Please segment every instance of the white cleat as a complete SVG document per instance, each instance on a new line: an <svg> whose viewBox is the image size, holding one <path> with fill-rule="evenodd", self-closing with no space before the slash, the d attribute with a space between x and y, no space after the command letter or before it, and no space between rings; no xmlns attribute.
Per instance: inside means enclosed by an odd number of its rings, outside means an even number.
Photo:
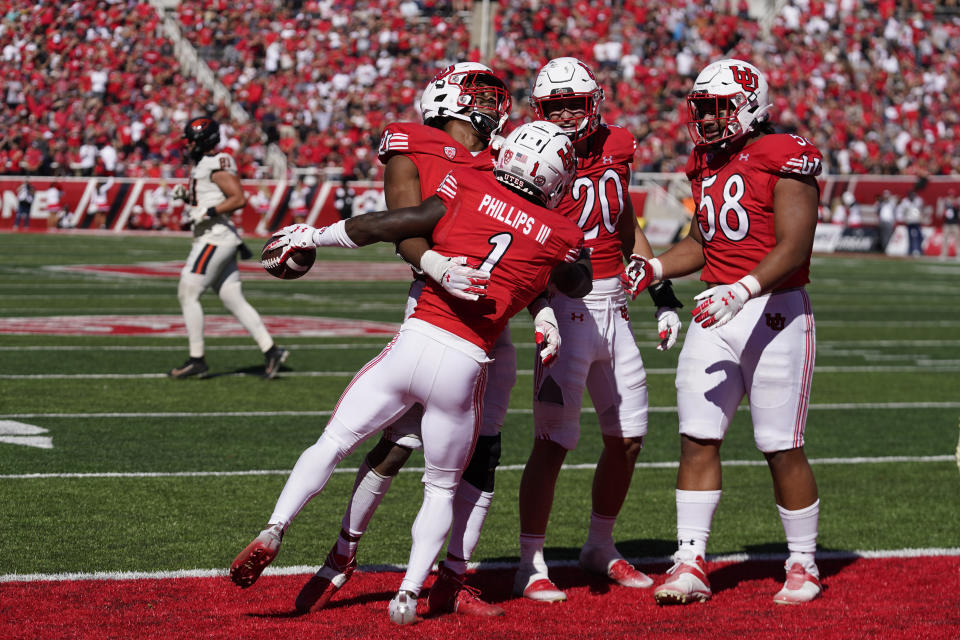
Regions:
<svg viewBox="0 0 960 640"><path fill-rule="evenodd" d="M534 567L522 565L515 576L514 595L541 602L561 602L567 599L567 595L553 583L545 573L539 573Z"/></svg>
<svg viewBox="0 0 960 640"><path fill-rule="evenodd" d="M392 622L399 625L411 624L417 620L416 610L417 604L417 599L411 592L400 590L389 603L389 617Z"/></svg>
<svg viewBox="0 0 960 640"><path fill-rule="evenodd" d="M654 597L658 605L686 604L697 602L705 602L713 596L706 574L704 558L698 556L692 560L680 560L674 555L675 564L666 572L670 575L654 592Z"/></svg>
<svg viewBox="0 0 960 640"><path fill-rule="evenodd" d="M793 605L809 602L821 596L822 589L817 575L808 571L799 563L795 562L787 568L785 585L774 597L774 603L778 604Z"/></svg>
<svg viewBox="0 0 960 640"><path fill-rule="evenodd" d="M586 572L605 576L619 585L632 588L647 588L653 586L653 580L648 576L631 565L614 549L606 549L599 547L585 547L581 551L579 558L579 565Z"/></svg>

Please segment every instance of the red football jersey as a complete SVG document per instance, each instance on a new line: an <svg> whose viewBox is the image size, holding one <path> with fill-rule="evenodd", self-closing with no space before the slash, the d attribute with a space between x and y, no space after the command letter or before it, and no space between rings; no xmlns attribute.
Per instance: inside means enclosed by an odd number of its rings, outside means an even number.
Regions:
<svg viewBox="0 0 960 640"><path fill-rule="evenodd" d="M629 195L630 168L636 148L636 140L630 132L623 128L615 126L601 125L593 135L590 153L584 157L578 156L577 174L570 191L554 210L575 222L584 233L585 246L592 250L591 257L594 279L618 276L623 270L623 256L617 231L618 221Z"/></svg>
<svg viewBox="0 0 960 640"><path fill-rule="evenodd" d="M809 140L794 134L768 134L741 148L717 153L694 150L685 169L696 205L696 220L704 241L703 247L706 262L701 274L702 282L730 284L747 274L765 257L776 243L774 224L773 190L780 177L817 176L821 170L821 153ZM809 255L805 263L775 288L780 289L802 286L809 281Z"/></svg>
<svg viewBox="0 0 960 640"><path fill-rule="evenodd" d="M563 261L575 261L583 245L583 234L574 223L550 210L540 207L501 185L490 173L457 167L445 177L435 194L447 205L447 211L433 231L433 250L450 257L466 256L472 265L490 273L486 296L478 301L465 301L453 297L438 284L428 278L413 316L466 339L489 352L511 317L526 306L546 288L552 268Z"/></svg>
<svg viewBox="0 0 960 640"><path fill-rule="evenodd" d="M441 182L450 170L458 165L483 170L493 170L493 157L489 148L475 155L444 131L436 128L414 123L391 123L384 131L378 151L378 158L385 165L393 155L403 155L411 159L417 167L419 173L421 188L421 199L425 199L433 195Z"/></svg>

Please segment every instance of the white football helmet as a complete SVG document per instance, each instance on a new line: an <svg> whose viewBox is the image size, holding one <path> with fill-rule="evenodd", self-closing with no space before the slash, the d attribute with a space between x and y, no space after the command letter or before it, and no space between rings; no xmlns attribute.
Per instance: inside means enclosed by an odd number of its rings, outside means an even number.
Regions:
<svg viewBox="0 0 960 640"><path fill-rule="evenodd" d="M423 121L427 125L433 118L454 118L470 122L474 128L484 139L488 139L499 131L508 119L512 102L504 82L486 65L473 62L461 62L443 69L428 83L420 98L420 108Z"/></svg>
<svg viewBox="0 0 960 640"><path fill-rule="evenodd" d="M763 74L752 64L737 59L725 59L711 63L703 69L695 80L693 88L686 98L689 117L687 124L690 135L696 145L720 145L739 138L753 130L758 125L768 119L771 106L768 93L768 84Z"/></svg>
<svg viewBox="0 0 960 640"><path fill-rule="evenodd" d="M604 99L604 92L598 84L592 71L584 62L572 57L561 57L550 60L540 71L531 92L530 103L538 119L556 122L574 142L591 135L598 127L600 123L599 109ZM559 112L565 107L583 110L583 114L564 118Z"/></svg>
<svg viewBox="0 0 960 640"><path fill-rule="evenodd" d="M557 124L546 121L538 121L524 124L512 131L504 140L493 169L496 179L505 185L530 196L545 207L552 209L558 204L567 191L576 173L576 157L571 140Z"/></svg>

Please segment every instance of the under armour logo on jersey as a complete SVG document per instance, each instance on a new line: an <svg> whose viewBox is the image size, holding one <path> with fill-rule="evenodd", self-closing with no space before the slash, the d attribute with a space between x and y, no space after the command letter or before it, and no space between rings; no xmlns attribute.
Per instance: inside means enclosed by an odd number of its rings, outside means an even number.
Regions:
<svg viewBox="0 0 960 640"><path fill-rule="evenodd" d="M778 313L775 314L765 313L766 325L775 331L782 331L785 327L785 317Z"/></svg>
<svg viewBox="0 0 960 640"><path fill-rule="evenodd" d="M739 160L745 162L749 160L749 153L743 154L745 153L741 153L738 157Z"/></svg>
<svg viewBox="0 0 960 640"><path fill-rule="evenodd" d="M613 157L612 155L610 156L602 156L602 163L605 164L609 164L613 162Z"/></svg>
<svg viewBox="0 0 960 640"><path fill-rule="evenodd" d="M741 85L745 91L750 92L755 91L759 85L759 76L747 67L731 66L730 68L733 75L734 81Z"/></svg>
<svg viewBox="0 0 960 640"><path fill-rule="evenodd" d="M571 320L578 320L581 322L585 321L584 320L584 313L575 313L571 312Z"/></svg>

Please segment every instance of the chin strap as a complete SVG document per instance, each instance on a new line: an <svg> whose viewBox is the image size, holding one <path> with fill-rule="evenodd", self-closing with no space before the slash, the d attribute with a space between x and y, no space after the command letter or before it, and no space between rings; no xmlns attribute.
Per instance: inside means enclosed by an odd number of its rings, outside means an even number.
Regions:
<svg viewBox="0 0 960 640"><path fill-rule="evenodd" d="M493 133L499 129L499 120L496 119L484 113L474 110L470 115L470 121L475 130L485 139L489 139Z"/></svg>

